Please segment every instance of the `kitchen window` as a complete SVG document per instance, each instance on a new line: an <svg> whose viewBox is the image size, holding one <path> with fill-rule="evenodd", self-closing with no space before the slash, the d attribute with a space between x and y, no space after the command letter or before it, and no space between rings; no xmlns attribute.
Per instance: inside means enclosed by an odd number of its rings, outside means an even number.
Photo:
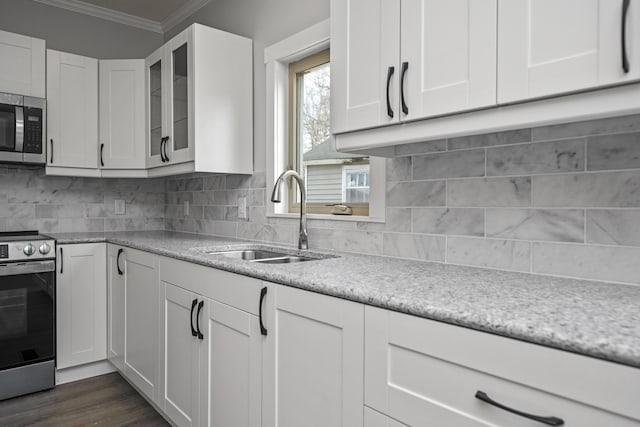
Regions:
<svg viewBox="0 0 640 427"><path fill-rule="evenodd" d="M346 205L351 208L353 215L368 216L369 210L369 157L353 155L338 152L331 137L330 108L330 54L328 49L289 64L289 168L297 170L305 179L307 191L307 213L330 214L334 205ZM289 188L289 212L299 212L299 192L293 188ZM355 178L358 182L352 182Z"/></svg>
<svg viewBox="0 0 640 427"><path fill-rule="evenodd" d="M271 46L265 49L265 58L267 83L267 188L271 189L278 175L286 169L296 169L304 178L307 189L307 210L311 218L384 222L385 202L385 159L337 152L331 132L330 113L330 78L329 21L327 20ZM290 185L288 196L279 204L267 203L267 216L295 217L300 210L298 188ZM348 205L353 215L331 215L332 211L339 210L334 205Z"/></svg>

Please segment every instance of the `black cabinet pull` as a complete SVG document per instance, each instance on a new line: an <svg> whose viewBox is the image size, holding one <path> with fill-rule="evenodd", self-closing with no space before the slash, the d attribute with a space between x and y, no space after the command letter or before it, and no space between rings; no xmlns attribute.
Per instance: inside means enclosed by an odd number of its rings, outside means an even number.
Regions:
<svg viewBox="0 0 640 427"><path fill-rule="evenodd" d="M124 250L121 247L117 252L116 265L118 274L123 276L123 272L120 267L119 261L120 257Z"/></svg>
<svg viewBox="0 0 640 427"><path fill-rule="evenodd" d="M395 66L389 66L388 69L386 85L386 93L387 111L387 115L391 118L395 117L394 116L394 112L391 105L390 100L390 93L389 95L390 87L390 82L395 70Z"/></svg>
<svg viewBox="0 0 640 427"><path fill-rule="evenodd" d="M163 146L166 140L166 137L162 137L161 140L160 147L160 151L161 161L164 163L166 161L164 157L163 150Z"/></svg>
<svg viewBox="0 0 640 427"><path fill-rule="evenodd" d="M53 153L53 140L51 137L50 142L50 146L51 150L50 155L50 163L53 164L53 158L54 160Z"/></svg>
<svg viewBox="0 0 640 427"><path fill-rule="evenodd" d="M267 287L263 287L261 290L260 294L259 307L259 323L260 327L261 335L266 336L267 336L267 332L268 332L264 325L263 321L262 312L263 302L265 297L267 293Z"/></svg>
<svg viewBox="0 0 640 427"><path fill-rule="evenodd" d="M196 300L198 299L193 299L191 308L190 317L190 324L192 336L195 337L198 335L196 330L193 325L193 313L198 301Z"/></svg>
<svg viewBox="0 0 640 427"><path fill-rule="evenodd" d="M622 59L622 66L624 73L628 73L630 69L627 53L626 44L626 37L627 17L628 11L630 4L630 0L623 0L622 8L621 37Z"/></svg>
<svg viewBox="0 0 640 427"><path fill-rule="evenodd" d="M197 335L198 339L203 340L204 336L201 331L200 328L199 323L200 313L203 307L204 303L204 301L200 301L198 305L198 308L196 316L196 321Z"/></svg>
<svg viewBox="0 0 640 427"><path fill-rule="evenodd" d="M103 154L104 145L102 142L100 149L100 159L101 167L104 167Z"/></svg>
<svg viewBox="0 0 640 427"><path fill-rule="evenodd" d="M64 248L60 247L60 274L63 274L63 249Z"/></svg>
<svg viewBox="0 0 640 427"><path fill-rule="evenodd" d="M402 110L405 115L407 115L409 111L407 106L405 102L404 85L405 75L408 69L408 62L403 62L402 65L402 70L400 80L400 84L401 84L400 88L401 98Z"/></svg>
<svg viewBox="0 0 640 427"><path fill-rule="evenodd" d="M167 145L169 141L170 137L168 135L166 138L165 136L164 151L164 157L167 163L168 161L169 163L170 159L167 152Z"/></svg>
<svg viewBox="0 0 640 427"><path fill-rule="evenodd" d="M485 392L478 390L475 395L476 398L482 401L499 408L514 414L548 425L555 426L560 426L564 425L564 421L560 418L554 417L546 417L534 415L519 411L501 404L491 399Z"/></svg>

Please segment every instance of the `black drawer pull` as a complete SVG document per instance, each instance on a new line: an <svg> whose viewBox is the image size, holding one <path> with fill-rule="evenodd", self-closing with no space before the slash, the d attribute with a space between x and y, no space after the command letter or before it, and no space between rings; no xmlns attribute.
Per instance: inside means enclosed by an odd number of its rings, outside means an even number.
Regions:
<svg viewBox="0 0 640 427"><path fill-rule="evenodd" d="M200 328L200 321L199 323L200 313L204 305L204 301L200 301L198 305L198 307L196 317L196 321L197 335L198 339L203 340L204 336L201 331Z"/></svg>
<svg viewBox="0 0 640 427"><path fill-rule="evenodd" d="M116 263L117 271L119 275L123 275L123 270L121 270L119 262L121 254L123 253L124 249L120 248L117 252Z"/></svg>
<svg viewBox="0 0 640 427"><path fill-rule="evenodd" d="M476 398L484 402L509 412L520 416L526 418L548 425L553 426L560 426L564 425L564 421L560 418L554 417L553 416L547 417L539 416L519 411L501 404L491 399L485 392L478 390L475 395Z"/></svg>
<svg viewBox="0 0 640 427"><path fill-rule="evenodd" d="M386 86L386 93L387 111L387 115L391 118L395 117L394 116L394 112L391 105L390 100L390 93L389 95L390 87L390 82L395 70L395 66L389 66L388 69L387 79Z"/></svg>
<svg viewBox="0 0 640 427"><path fill-rule="evenodd" d="M263 302L266 296L268 287L263 287L261 290L260 294L259 307L259 323L260 327L261 335L266 336L268 331L264 325L262 316L262 312Z"/></svg>
<svg viewBox="0 0 640 427"><path fill-rule="evenodd" d="M404 62L403 61L402 66L400 81L400 86L401 102L402 110L405 115L408 115L409 112L408 107L405 101L404 84L405 76L409 66L408 62Z"/></svg>
<svg viewBox="0 0 640 427"><path fill-rule="evenodd" d="M190 314L190 324L192 336L195 337L199 335L193 325L193 313L198 301L197 299L193 299Z"/></svg>
<svg viewBox="0 0 640 427"><path fill-rule="evenodd" d="M622 66L624 73L628 73L630 69L627 53L626 42L627 15L630 4L630 0L623 0L622 9L621 35L622 60Z"/></svg>

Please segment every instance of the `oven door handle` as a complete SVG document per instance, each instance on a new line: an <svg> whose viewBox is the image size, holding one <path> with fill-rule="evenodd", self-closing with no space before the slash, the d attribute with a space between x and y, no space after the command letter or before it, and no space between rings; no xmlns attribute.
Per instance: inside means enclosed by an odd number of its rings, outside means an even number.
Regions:
<svg viewBox="0 0 640 427"><path fill-rule="evenodd" d="M44 261L38 261L20 262L0 264L0 277L38 273L51 272L55 271L55 260L46 260Z"/></svg>

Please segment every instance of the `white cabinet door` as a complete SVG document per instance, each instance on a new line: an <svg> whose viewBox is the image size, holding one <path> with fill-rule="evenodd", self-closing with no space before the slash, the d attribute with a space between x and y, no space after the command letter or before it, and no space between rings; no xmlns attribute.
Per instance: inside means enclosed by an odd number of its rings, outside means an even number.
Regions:
<svg viewBox="0 0 640 427"><path fill-rule="evenodd" d="M626 19L626 49L630 66L627 74L622 68L622 32L623 0L610 0L513 0L499 2L498 81L498 102L503 103L587 89L609 84L635 80L640 77L640 4L632 0Z"/></svg>
<svg viewBox="0 0 640 427"><path fill-rule="evenodd" d="M124 371L125 335L125 287L124 264L124 252L125 248L115 245L109 244L107 248L107 305L108 311L107 316L108 326L107 349L107 356L110 362L120 371Z"/></svg>
<svg viewBox="0 0 640 427"><path fill-rule="evenodd" d="M51 50L47 50L47 131L49 147L48 154L48 166L97 169L98 161L98 68L96 59Z"/></svg>
<svg viewBox="0 0 640 427"><path fill-rule="evenodd" d="M400 117L398 84L400 72L399 66L400 50L400 0L331 0L331 125L333 133L338 133L399 122Z"/></svg>
<svg viewBox="0 0 640 427"><path fill-rule="evenodd" d="M266 299L266 313L265 319L267 331L263 361L263 427L304 427L363 426L363 377L364 305L284 286L269 284Z"/></svg>
<svg viewBox="0 0 640 427"><path fill-rule="evenodd" d="M43 98L45 97L45 40L33 38L4 31L0 31L0 74L0 92Z"/></svg>
<svg viewBox="0 0 640 427"><path fill-rule="evenodd" d="M411 120L494 105L496 101L496 64L497 0L401 0L401 53L400 78L404 90L401 96L405 103L402 109L401 120Z"/></svg>
<svg viewBox="0 0 640 427"><path fill-rule="evenodd" d="M198 420L200 375L199 354L200 344L195 327L198 304L201 300L193 293L163 281L161 282L162 294L161 298L162 304L161 320L162 324L161 352L162 386L162 394L160 405L171 420L181 427L203 425ZM200 307L200 312L204 307L204 301Z"/></svg>
<svg viewBox="0 0 640 427"><path fill-rule="evenodd" d="M145 169L146 165L145 140L145 60L101 60L99 64L99 89L100 151L101 169Z"/></svg>
<svg viewBox="0 0 640 427"><path fill-rule="evenodd" d="M58 249L56 306L57 318L56 326L57 334L57 368L61 369L105 359L107 339L106 308L106 247L104 243L60 245Z"/></svg>
<svg viewBox="0 0 640 427"><path fill-rule="evenodd" d="M159 293L158 256L148 253L128 248L124 250L125 294L125 375L150 399L156 402L158 383L158 359L159 338L158 334L160 319L158 315Z"/></svg>
<svg viewBox="0 0 640 427"><path fill-rule="evenodd" d="M200 396L201 408L200 425L213 427L218 426L252 427L261 425L262 367L262 340L258 317L216 301L205 300L205 309L199 317L199 329L203 334L200 364L201 391Z"/></svg>

